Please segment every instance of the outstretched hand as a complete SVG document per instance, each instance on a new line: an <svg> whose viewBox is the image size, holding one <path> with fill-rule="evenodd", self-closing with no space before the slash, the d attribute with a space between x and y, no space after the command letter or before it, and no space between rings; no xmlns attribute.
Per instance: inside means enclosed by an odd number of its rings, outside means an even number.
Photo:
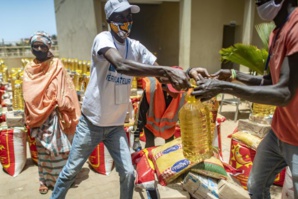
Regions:
<svg viewBox="0 0 298 199"><path fill-rule="evenodd" d="M225 81L229 81L233 80L231 78L231 70L227 69L221 69L215 73L210 75L213 79L216 79Z"/></svg>
<svg viewBox="0 0 298 199"><path fill-rule="evenodd" d="M202 80L202 79L210 77L209 73L208 72L205 68L198 67L196 68L192 68L188 71L188 75L191 76L189 77L195 79L197 81Z"/></svg>
<svg viewBox="0 0 298 199"><path fill-rule="evenodd" d="M167 78L168 78L170 82L176 90L186 90L191 87L191 86L185 73L183 70L171 67L168 67L166 71Z"/></svg>
<svg viewBox="0 0 298 199"><path fill-rule="evenodd" d="M220 93L221 93L221 89L220 84L221 86L221 81L220 81L216 79L206 79L207 78L197 81L197 87L195 87L193 92L191 94L195 96L196 98L200 98L203 101L210 99Z"/></svg>

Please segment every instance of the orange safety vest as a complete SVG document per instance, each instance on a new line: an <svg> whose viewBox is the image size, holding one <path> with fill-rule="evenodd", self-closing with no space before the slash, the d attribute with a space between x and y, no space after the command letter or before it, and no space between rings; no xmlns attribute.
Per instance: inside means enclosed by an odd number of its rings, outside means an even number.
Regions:
<svg viewBox="0 0 298 199"><path fill-rule="evenodd" d="M145 126L148 129L157 137L161 137L164 139L168 139L174 134L177 121L178 121L178 113L180 109L184 104L185 100L185 93L180 93L177 98L173 98L171 102L167 108L165 103L164 96L161 84L156 78L153 77L143 78L145 85L146 98L149 105L149 109L147 113L147 122Z"/></svg>

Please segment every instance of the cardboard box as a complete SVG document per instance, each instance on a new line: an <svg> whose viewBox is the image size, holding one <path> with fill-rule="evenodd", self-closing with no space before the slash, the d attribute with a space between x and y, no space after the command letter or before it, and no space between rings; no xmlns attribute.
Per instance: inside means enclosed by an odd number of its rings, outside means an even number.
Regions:
<svg viewBox="0 0 298 199"><path fill-rule="evenodd" d="M182 184L170 184L167 186L163 186L159 184L157 186L157 198L160 199L190 199L190 196L188 192L184 190Z"/></svg>
<svg viewBox="0 0 298 199"><path fill-rule="evenodd" d="M184 178L183 187L186 190L195 198L198 199L217 199L219 198L218 193L218 189L217 180L212 178L201 175L196 174L191 172L189 172L187 176Z"/></svg>
<svg viewBox="0 0 298 199"><path fill-rule="evenodd" d="M238 122L238 131L248 131L248 132L261 138L262 138L270 131L271 127L271 125L267 124L263 124L251 121L247 119L240 119Z"/></svg>
<svg viewBox="0 0 298 199"><path fill-rule="evenodd" d="M247 191L240 186L237 185L229 182L225 180L220 180L218 184L218 194L220 199L250 199L250 198Z"/></svg>

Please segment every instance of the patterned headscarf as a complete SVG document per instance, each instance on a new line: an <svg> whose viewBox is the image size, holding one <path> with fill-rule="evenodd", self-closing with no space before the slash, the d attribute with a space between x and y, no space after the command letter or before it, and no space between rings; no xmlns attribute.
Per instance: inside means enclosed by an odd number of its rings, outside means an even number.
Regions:
<svg viewBox="0 0 298 199"><path fill-rule="evenodd" d="M43 43L48 46L49 50L51 48L52 42L50 35L43 31L39 31L35 33L35 35L34 33L30 39L30 45L32 46L34 42L39 41Z"/></svg>

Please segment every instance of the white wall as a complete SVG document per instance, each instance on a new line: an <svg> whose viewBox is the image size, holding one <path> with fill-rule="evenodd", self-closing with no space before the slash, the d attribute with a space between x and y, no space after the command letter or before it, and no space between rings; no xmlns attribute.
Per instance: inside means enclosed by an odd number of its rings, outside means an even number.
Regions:
<svg viewBox="0 0 298 199"><path fill-rule="evenodd" d="M56 17L57 34L59 45L59 54L61 58L76 58L80 60L90 60L91 52L91 48L94 38L98 32L100 28L99 24L96 23L96 18L101 16L95 14L95 10L100 13L101 12L101 8L98 0L54 0Z"/></svg>

